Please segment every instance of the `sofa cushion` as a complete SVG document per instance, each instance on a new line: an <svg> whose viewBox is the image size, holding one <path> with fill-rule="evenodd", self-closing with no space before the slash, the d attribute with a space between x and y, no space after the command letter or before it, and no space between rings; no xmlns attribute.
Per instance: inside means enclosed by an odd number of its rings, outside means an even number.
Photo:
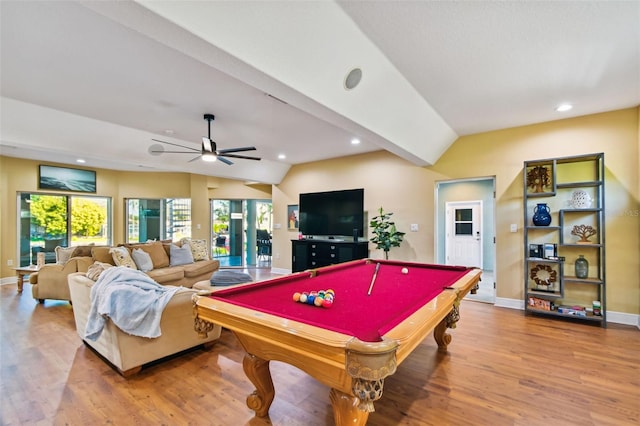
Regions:
<svg viewBox="0 0 640 426"><path fill-rule="evenodd" d="M161 284L168 282L178 281L184 278L184 272L183 267L180 266L176 267L169 267L158 269L153 269L146 274L155 281Z"/></svg>
<svg viewBox="0 0 640 426"><path fill-rule="evenodd" d="M56 248L55 246L56 263L60 264L64 264L71 258L74 251L75 251L76 247L65 247L57 246Z"/></svg>
<svg viewBox="0 0 640 426"><path fill-rule="evenodd" d="M111 247L105 246L101 246L97 247L92 247L91 252L94 261L100 261L98 262L108 263L115 266L115 262L114 262L112 254L110 252Z"/></svg>
<svg viewBox="0 0 640 426"><path fill-rule="evenodd" d="M211 278L210 282L212 286L225 286L244 283L251 282L254 280L249 274L240 271L226 270L221 270L214 273Z"/></svg>
<svg viewBox="0 0 640 426"><path fill-rule="evenodd" d="M184 244L181 248L173 244L170 247L170 266L174 266L185 265L190 264L194 262L192 253L189 244Z"/></svg>
<svg viewBox="0 0 640 426"><path fill-rule="evenodd" d="M132 250L131 254L134 261L139 270L146 272L151 271L154 267L151 256L145 251L139 248L136 248Z"/></svg>
<svg viewBox="0 0 640 426"><path fill-rule="evenodd" d="M71 257L91 257L92 255L92 248L94 247L94 243L92 243L88 245L84 245L76 246L74 251L73 252Z"/></svg>
<svg viewBox="0 0 640 426"><path fill-rule="evenodd" d="M208 260L204 261L198 261L191 264L183 265L182 267L184 270L184 276L188 278L197 277L204 274L209 273L215 270L218 264L218 260Z"/></svg>
<svg viewBox="0 0 640 426"><path fill-rule="evenodd" d="M154 242L143 243L137 244L124 244L130 251L132 251L137 248L142 250L150 255L153 265L153 269L168 267L170 265L170 261L169 257L165 251L161 242L156 241Z"/></svg>
<svg viewBox="0 0 640 426"><path fill-rule="evenodd" d="M198 239L184 238L180 241L184 244L189 244L190 246L194 261L207 260L209 259L208 252L207 242L203 239Z"/></svg>
<svg viewBox="0 0 640 426"><path fill-rule="evenodd" d="M111 267L113 267L114 266L108 263L98 262L94 262L88 269L86 273L86 276L90 279L94 281L97 281L101 273L105 270Z"/></svg>
<svg viewBox="0 0 640 426"><path fill-rule="evenodd" d="M111 253L116 266L124 266L133 269L137 269L136 265L130 254L129 250L125 247L114 247L109 250L110 254Z"/></svg>

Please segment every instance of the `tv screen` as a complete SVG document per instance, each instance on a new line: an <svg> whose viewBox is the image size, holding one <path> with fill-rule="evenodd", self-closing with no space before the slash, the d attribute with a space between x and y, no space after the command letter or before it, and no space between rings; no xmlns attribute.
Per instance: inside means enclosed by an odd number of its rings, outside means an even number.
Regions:
<svg viewBox="0 0 640 426"><path fill-rule="evenodd" d="M352 189L346 190L299 194L299 229L302 234L308 236L330 237L353 236L355 229L359 238L363 237L364 219L364 189Z"/></svg>

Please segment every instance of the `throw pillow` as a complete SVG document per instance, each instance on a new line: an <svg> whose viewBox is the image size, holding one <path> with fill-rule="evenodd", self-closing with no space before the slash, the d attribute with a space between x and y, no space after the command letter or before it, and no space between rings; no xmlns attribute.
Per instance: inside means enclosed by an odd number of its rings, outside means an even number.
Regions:
<svg viewBox="0 0 640 426"><path fill-rule="evenodd" d="M208 249L206 240L202 239L195 240L188 238L184 238L180 241L184 244L189 244L191 248L192 256L193 254L194 261L208 260Z"/></svg>
<svg viewBox="0 0 640 426"><path fill-rule="evenodd" d="M60 264L64 264L71 258L74 251L75 251L76 247L64 247L58 246L53 250L55 251L56 259L56 263Z"/></svg>
<svg viewBox="0 0 640 426"><path fill-rule="evenodd" d="M112 255L114 262L116 266L124 266L133 269L137 269L137 267L129 252L127 248L123 247L115 247L108 250Z"/></svg>
<svg viewBox="0 0 640 426"><path fill-rule="evenodd" d="M89 267L86 273L86 276L90 279L94 281L97 281L101 273L105 270L111 267L113 267L113 265L106 263L96 261L90 266Z"/></svg>
<svg viewBox="0 0 640 426"><path fill-rule="evenodd" d="M129 250L140 249L149 254L151 258L153 265L153 269L157 269L167 267L169 266L169 256L163 247L162 243L158 242L151 242L148 243L125 244L125 247L129 248Z"/></svg>
<svg viewBox="0 0 640 426"><path fill-rule="evenodd" d="M95 244L96 243L91 243L87 245L75 246L75 251L73 252L71 257L91 257L91 253L92 249Z"/></svg>
<svg viewBox="0 0 640 426"><path fill-rule="evenodd" d="M132 251L132 257L138 269L143 272L147 272L153 270L153 263L150 255L146 252L139 248L137 248Z"/></svg>
<svg viewBox="0 0 640 426"><path fill-rule="evenodd" d="M189 244L183 244L181 248L174 244L170 244L170 266L176 266L193 263L194 261L190 246Z"/></svg>

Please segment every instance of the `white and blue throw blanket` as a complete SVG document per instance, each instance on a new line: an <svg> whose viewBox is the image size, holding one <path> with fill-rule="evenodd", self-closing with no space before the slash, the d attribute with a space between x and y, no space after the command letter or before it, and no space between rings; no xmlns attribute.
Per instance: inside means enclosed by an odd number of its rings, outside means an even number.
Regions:
<svg viewBox="0 0 640 426"><path fill-rule="evenodd" d="M150 278L143 272L125 267L112 267L103 271L91 290L91 305L85 333L85 338L96 341L100 336L108 317L123 331L132 335L150 338L161 336L160 323L163 310L167 304L180 287L166 287L159 284Z"/></svg>

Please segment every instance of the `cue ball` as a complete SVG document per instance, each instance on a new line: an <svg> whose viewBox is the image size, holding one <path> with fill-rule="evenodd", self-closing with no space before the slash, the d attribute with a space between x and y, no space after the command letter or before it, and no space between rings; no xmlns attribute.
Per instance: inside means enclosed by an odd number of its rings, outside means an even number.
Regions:
<svg viewBox="0 0 640 426"><path fill-rule="evenodd" d="M408 274L408 269L406 268L402 268L401 273L404 274Z"/></svg>

